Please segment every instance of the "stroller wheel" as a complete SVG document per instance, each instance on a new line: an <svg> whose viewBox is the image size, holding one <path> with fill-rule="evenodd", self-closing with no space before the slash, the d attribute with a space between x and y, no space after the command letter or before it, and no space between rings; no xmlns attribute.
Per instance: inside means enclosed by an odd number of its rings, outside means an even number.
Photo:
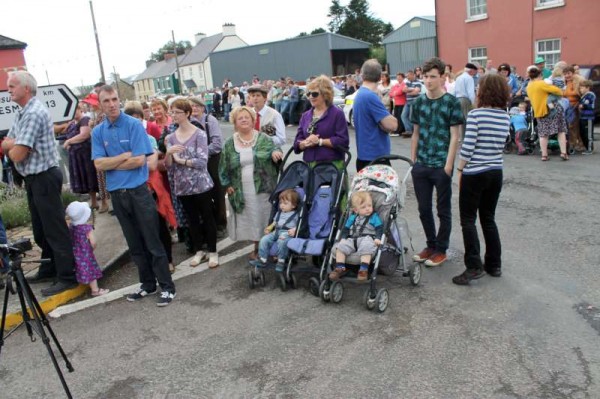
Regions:
<svg viewBox="0 0 600 399"><path fill-rule="evenodd" d="M343 290L344 292L343 284L339 281L334 281L331 285L330 291L331 293L331 301L334 303L340 303L343 297Z"/></svg>
<svg viewBox="0 0 600 399"><path fill-rule="evenodd" d="M372 311L375 307L376 303L376 296L371 296L371 289L366 289L365 293L363 298L367 309Z"/></svg>
<svg viewBox="0 0 600 399"><path fill-rule="evenodd" d="M258 283L263 287L267 286L266 285L266 280L265 276L264 271L260 270L258 274Z"/></svg>
<svg viewBox="0 0 600 399"><path fill-rule="evenodd" d="M319 282L318 278L314 277L311 277L309 280L309 290L312 295L319 297Z"/></svg>
<svg viewBox="0 0 600 399"><path fill-rule="evenodd" d="M410 267L409 272L408 271L410 281L413 286L417 286L419 283L421 278L422 266L420 263L415 263Z"/></svg>
<svg viewBox="0 0 600 399"><path fill-rule="evenodd" d="M254 271L252 268L248 273L248 280L249 288L252 289L255 287Z"/></svg>
<svg viewBox="0 0 600 399"><path fill-rule="evenodd" d="M330 300L330 286L328 281L327 280L323 280L319 288L319 295L323 302L329 302Z"/></svg>
<svg viewBox="0 0 600 399"><path fill-rule="evenodd" d="M294 274L290 273L290 284L291 288L296 289L298 288L298 283L297 276Z"/></svg>
<svg viewBox="0 0 600 399"><path fill-rule="evenodd" d="M387 290L388 289L383 288L378 290L375 300L376 304L376 308L379 313L383 313L386 310L389 303L389 294Z"/></svg>
<svg viewBox="0 0 600 399"><path fill-rule="evenodd" d="M534 154L534 149L532 148L528 148L526 151L528 155L530 155Z"/></svg>
<svg viewBox="0 0 600 399"><path fill-rule="evenodd" d="M284 273L277 273L279 281L281 291L283 292L287 291L287 281L285 277Z"/></svg>

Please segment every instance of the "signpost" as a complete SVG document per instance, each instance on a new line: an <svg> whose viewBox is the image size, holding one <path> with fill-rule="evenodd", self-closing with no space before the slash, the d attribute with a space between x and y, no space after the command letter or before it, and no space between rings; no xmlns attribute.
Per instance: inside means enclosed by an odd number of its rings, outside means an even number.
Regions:
<svg viewBox="0 0 600 399"><path fill-rule="evenodd" d="M51 120L55 123L65 122L73 119L77 108L78 100L68 87L62 83L57 85L43 86L38 87L36 96L50 111ZM0 91L0 133L7 131L11 128L16 114L20 109L19 105L11 101L10 95L8 91Z"/></svg>

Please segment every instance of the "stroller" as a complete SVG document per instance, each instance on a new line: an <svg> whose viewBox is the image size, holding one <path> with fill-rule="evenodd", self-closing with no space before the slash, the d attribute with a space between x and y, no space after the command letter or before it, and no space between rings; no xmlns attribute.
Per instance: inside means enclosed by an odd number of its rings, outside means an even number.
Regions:
<svg viewBox="0 0 600 399"><path fill-rule="evenodd" d="M537 136L535 133L535 127L531 109L531 105L527 102L527 109L525 115L527 130L515 131L512 121L512 116L519 114L519 109L513 106L509 111L509 115L511 116L510 134L507 138L503 152L505 154L509 154L513 152L513 148L516 148L518 155L529 155L533 154L537 145Z"/></svg>
<svg viewBox="0 0 600 399"><path fill-rule="evenodd" d="M402 272L403 276L409 278L412 285L418 285L421 277L421 265L417 263L409 265L405 262L404 253L408 250L403 247L401 231L405 231L411 242L410 233L405 219L398 217L404 204L405 190L405 184L412 168L412 161L408 158L398 155L389 155L377 159L363 169L354 177L351 187L351 194L360 191L369 191L373 200L373 208L379 215L384 225L384 233L380 239L381 243L371 258L371 263L369 267L368 287L364 295L364 301L368 310L376 309L380 313L385 311L389 303L389 294L387 288L377 288L376 282L379 274L390 276L397 271ZM338 303L342 300L344 291L343 281L356 281L355 275L361 258L355 254L348 256L345 261L349 273L334 282L329 279L329 274L333 269L335 262L335 252L332 247L328 261L324 264L320 274L321 278L319 294L323 302L330 302ZM400 183L397 173L391 166L375 164L383 160L401 160L406 162L411 166ZM350 204L344 213L343 224L351 216ZM341 236L341 229L339 229L334 242L339 243ZM401 227L397 224L402 221Z"/></svg>

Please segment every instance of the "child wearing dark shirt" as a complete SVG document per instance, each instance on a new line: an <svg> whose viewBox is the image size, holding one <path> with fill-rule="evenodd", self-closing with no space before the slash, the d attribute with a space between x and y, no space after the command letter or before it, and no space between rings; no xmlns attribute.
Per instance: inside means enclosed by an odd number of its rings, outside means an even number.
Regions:
<svg viewBox="0 0 600 399"><path fill-rule="evenodd" d="M583 144L586 148L582 154L587 155L592 154L593 148L593 130L595 106L596 97L594 93L590 91L594 82L586 80L580 83L580 89L581 97L579 102L580 118L580 133Z"/></svg>

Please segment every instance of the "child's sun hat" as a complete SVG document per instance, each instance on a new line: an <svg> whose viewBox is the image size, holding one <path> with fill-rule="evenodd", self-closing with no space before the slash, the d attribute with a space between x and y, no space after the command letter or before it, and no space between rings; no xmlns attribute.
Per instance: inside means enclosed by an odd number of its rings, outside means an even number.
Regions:
<svg viewBox="0 0 600 399"><path fill-rule="evenodd" d="M70 203L66 209L66 214L71 220L71 225L78 225L85 224L89 219L91 214L91 210L87 202L79 202L75 201L75 202Z"/></svg>

